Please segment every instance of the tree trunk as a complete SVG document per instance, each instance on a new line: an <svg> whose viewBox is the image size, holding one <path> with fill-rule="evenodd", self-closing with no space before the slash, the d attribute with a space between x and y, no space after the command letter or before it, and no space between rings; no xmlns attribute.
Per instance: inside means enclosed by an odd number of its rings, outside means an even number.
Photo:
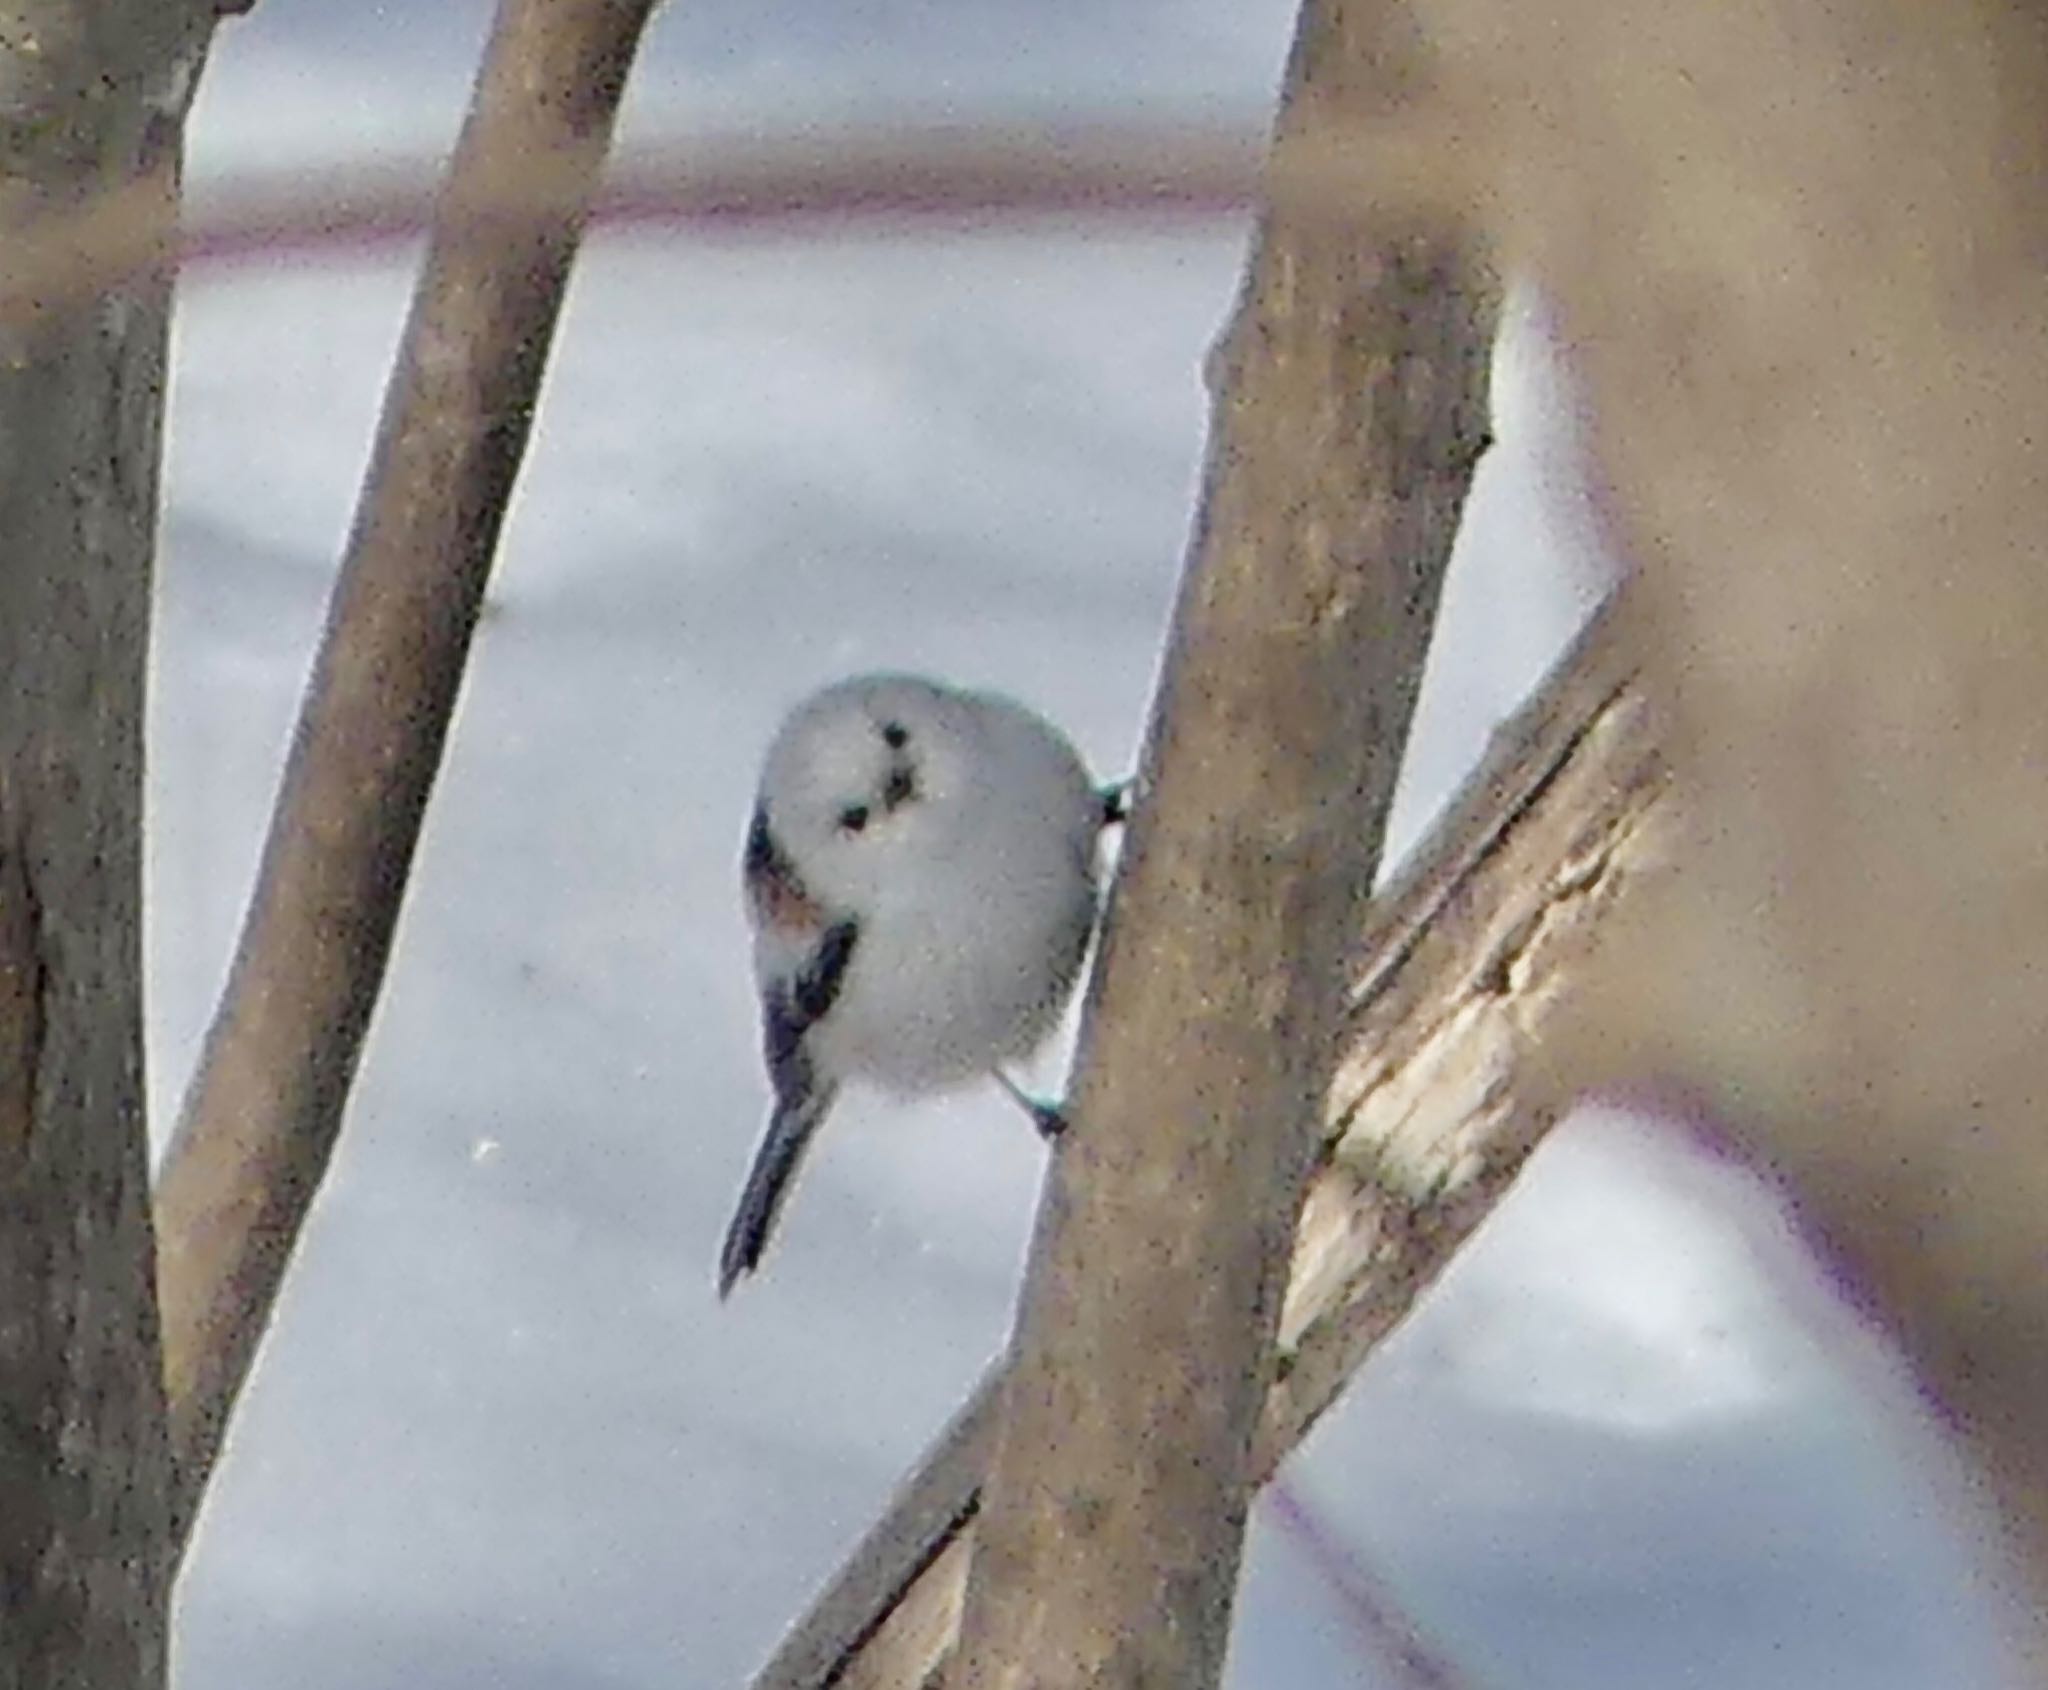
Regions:
<svg viewBox="0 0 2048 1690"><path fill-rule="evenodd" d="M95 297L47 298L0 319L0 698L0 1620L0 1689L153 1686L165 1678L168 1574L167 1475L143 1118L140 918L143 694L165 366L168 284L147 276ZM173 206L183 115L206 47L212 15L162 0L16 0L0 41L0 240L18 248L42 217L62 214L96 191L156 180L162 213Z"/></svg>

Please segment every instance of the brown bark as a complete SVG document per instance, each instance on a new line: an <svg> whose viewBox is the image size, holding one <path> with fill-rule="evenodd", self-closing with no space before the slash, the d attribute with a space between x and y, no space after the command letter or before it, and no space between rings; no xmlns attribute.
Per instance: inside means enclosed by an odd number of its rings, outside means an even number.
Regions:
<svg viewBox="0 0 2048 1690"><path fill-rule="evenodd" d="M44 300L0 324L0 671L7 681L0 713L0 1688L125 1690L164 1682L169 1557L164 1438L143 1113L140 921L143 697L169 300L165 283L146 275L95 296ZM182 122L211 28L210 9L155 0L16 0L0 42L0 245L17 245L103 187L134 184L138 209L160 234L174 204Z"/></svg>
<svg viewBox="0 0 2048 1690"><path fill-rule="evenodd" d="M1338 1074L1321 1108L1317 1164L1297 1235L1277 1370L1253 1451L1253 1472L1268 1477L1499 1200L1566 1101L1545 1053L1605 930L1670 851L1669 806L1629 640L1611 611L1597 622L1528 706L1500 730L1490 756L1368 915L1349 978ZM941 1666L955 1631L979 1492L995 1437L1000 1375L986 1381L756 1681L755 1690L921 1685Z"/></svg>
<svg viewBox="0 0 2048 1690"><path fill-rule="evenodd" d="M1269 1382L1288 1256L1330 1062L1347 956L1375 866L1458 514L1483 441L1493 293L1483 270L1444 224L1401 218L1344 225L1268 215L1235 322L1223 343L1207 485L1084 1032L1069 1135L1053 1165L1026 1283L962 1618L956 1681L973 1686L1215 1684L1222 1670L1251 1485L1250 1456ZM1396 100L1413 66L1401 20L1370 0L1336 0L1307 7L1280 122L1279 150L1349 111Z"/></svg>
<svg viewBox="0 0 2048 1690"><path fill-rule="evenodd" d="M1642 571L1649 656L1688 817L1680 874L1616 953L1614 974L1580 1025L1581 1075L1678 1081L1789 1180L1803 1212L1895 1331L1970 1443L2026 1572L2014 1597L2037 1683L2048 1673L2048 970L2048 570L2043 567L2048 426L2048 18L2018 0L1845 0L1825 6L1586 0L1522 9L1473 0L1417 0L1476 191L1510 259L1541 280L1573 351L1614 534Z"/></svg>
<svg viewBox="0 0 2048 1690"><path fill-rule="evenodd" d="M336 1136L395 930L403 893L587 206L651 0L502 0L391 385L381 432L294 741L239 951L160 1182L161 1289L178 1535L188 1529ZM531 160L571 171L525 220L479 225L469 199Z"/></svg>

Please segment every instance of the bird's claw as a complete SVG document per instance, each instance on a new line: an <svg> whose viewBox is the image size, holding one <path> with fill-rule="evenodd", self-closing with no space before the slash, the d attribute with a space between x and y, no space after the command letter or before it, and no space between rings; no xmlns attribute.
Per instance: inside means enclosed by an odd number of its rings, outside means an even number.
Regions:
<svg viewBox="0 0 2048 1690"><path fill-rule="evenodd" d="M1029 1116L1040 1135L1048 1143L1054 1143L1067 1129L1067 1119L1060 1106L1032 1096L1021 1088L1005 1073L996 1068L992 1074L1004 1091Z"/></svg>
<svg viewBox="0 0 2048 1690"><path fill-rule="evenodd" d="M1028 1102L1028 1111L1041 1137L1049 1144L1057 1142L1067 1130L1068 1124L1066 1116L1058 1106L1034 1099Z"/></svg>

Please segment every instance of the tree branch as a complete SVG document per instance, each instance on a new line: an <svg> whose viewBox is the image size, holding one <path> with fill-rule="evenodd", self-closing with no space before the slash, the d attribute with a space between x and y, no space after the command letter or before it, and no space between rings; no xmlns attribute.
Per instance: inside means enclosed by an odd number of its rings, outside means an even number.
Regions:
<svg viewBox="0 0 2048 1690"><path fill-rule="evenodd" d="M1365 195L1402 203L1440 203L1458 180L1463 149L1455 137L1382 115L1338 120L1273 157L1244 128L1208 122L1083 120L1021 129L990 125L847 129L639 146L618 155L592 194L575 151L533 149L471 178L460 211L475 234L521 229L585 203L591 225L802 235L851 230L897 232L938 224L976 232L1035 219L1114 221L1125 227L1234 218L1262 204L1295 220L1348 224ZM439 159L423 156L408 162L249 174L221 183L174 223L146 191L110 187L0 252L0 324L156 268L217 265L274 255L401 246L437 226L445 237L461 228L436 186Z"/></svg>
<svg viewBox="0 0 2048 1690"><path fill-rule="evenodd" d="M160 1181L161 1290L178 1522L188 1528L336 1135L392 940L404 888L590 194L651 0L502 0L386 404L385 418L287 767L241 945ZM491 182L529 156L574 160L559 194L517 228L499 224L483 239L468 208L473 181Z"/></svg>
<svg viewBox="0 0 2048 1690"><path fill-rule="evenodd" d="M1175 618L1140 785L1081 1038L1070 1135L1053 1161L1024 1287L996 1452L985 1487L957 1652L960 1680L984 1690L1025 1686L1213 1686L1221 1677L1252 1483L1248 1465L1270 1376L1288 1261L1352 938L1376 865L1456 523L1483 442L1494 294L1484 269L1441 221L1396 217L1345 224L1267 215L1238 314L1225 340L1202 511ZM1372 0L1309 0L1278 125L1280 154L1331 114L1390 104L1417 69L1398 9Z"/></svg>
<svg viewBox="0 0 2048 1690"><path fill-rule="evenodd" d="M1349 977L1339 1074L1321 1108L1318 1160L1297 1237L1277 1369L1253 1452L1253 1471L1269 1476L1332 1402L1371 1349L1398 1324L1508 1187L1565 1102L1545 1053L1603 932L1669 847L1664 783L1619 606L1601 614L1529 704L1498 732L1489 757L1368 914ZM981 1482L991 1456L1002 1369L981 1386L754 1682L754 1690L921 1686L942 1662L953 1637Z"/></svg>

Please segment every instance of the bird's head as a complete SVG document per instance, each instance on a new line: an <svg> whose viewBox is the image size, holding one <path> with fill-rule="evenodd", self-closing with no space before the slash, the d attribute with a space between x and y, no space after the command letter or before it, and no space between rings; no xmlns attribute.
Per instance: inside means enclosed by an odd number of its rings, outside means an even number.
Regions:
<svg viewBox="0 0 2048 1690"><path fill-rule="evenodd" d="M770 747L763 773L757 827L808 896L830 909L865 910L879 889L943 835L946 809L963 791L972 730L962 698L937 684L913 677L873 674L840 682L816 694L793 712Z"/></svg>

